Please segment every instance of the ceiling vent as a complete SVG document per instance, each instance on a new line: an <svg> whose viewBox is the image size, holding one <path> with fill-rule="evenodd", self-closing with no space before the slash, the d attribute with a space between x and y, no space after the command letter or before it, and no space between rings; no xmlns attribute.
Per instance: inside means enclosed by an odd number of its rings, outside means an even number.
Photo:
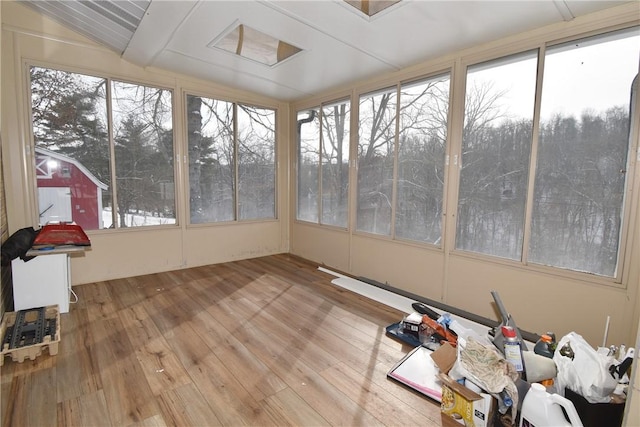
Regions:
<svg viewBox="0 0 640 427"><path fill-rule="evenodd" d="M287 43L247 26L243 24L239 24L225 35L217 39L209 45L263 64L272 67L298 53L302 51L300 48Z"/></svg>

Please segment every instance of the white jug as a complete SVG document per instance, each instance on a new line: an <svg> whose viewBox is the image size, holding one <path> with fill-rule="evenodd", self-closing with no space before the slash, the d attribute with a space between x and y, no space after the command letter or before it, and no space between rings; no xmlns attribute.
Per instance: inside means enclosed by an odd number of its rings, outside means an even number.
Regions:
<svg viewBox="0 0 640 427"><path fill-rule="evenodd" d="M522 404L519 427L584 427L572 402L569 400L557 394L549 394L546 390L544 386L538 383L533 383L526 395ZM562 408L566 411L570 421L567 421L563 413Z"/></svg>

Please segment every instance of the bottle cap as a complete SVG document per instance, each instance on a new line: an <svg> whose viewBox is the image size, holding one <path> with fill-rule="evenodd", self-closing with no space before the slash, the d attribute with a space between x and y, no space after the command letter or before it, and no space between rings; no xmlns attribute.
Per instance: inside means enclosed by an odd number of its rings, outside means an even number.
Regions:
<svg viewBox="0 0 640 427"><path fill-rule="evenodd" d="M514 328L510 326L502 326L501 328L503 336L509 338L514 338L517 336Z"/></svg>

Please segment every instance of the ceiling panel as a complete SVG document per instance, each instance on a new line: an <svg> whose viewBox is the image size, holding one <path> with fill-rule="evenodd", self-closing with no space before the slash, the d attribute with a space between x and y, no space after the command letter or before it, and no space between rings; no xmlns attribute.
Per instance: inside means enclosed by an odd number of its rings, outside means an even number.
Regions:
<svg viewBox="0 0 640 427"><path fill-rule="evenodd" d="M250 90L266 91L265 80L273 81L271 96L289 98L316 92L326 87L327 82L343 81L346 73L357 76L389 71L395 69L371 55L296 19L290 17L260 2L215 2L201 2L184 21L182 26L158 56L154 58L153 65L164 68L172 66L178 58L189 58L191 64L199 63L198 67L205 67L202 74L214 79L222 83L239 85ZM303 52L273 67L267 66L218 49L207 47L214 40L239 22L301 48ZM330 58L337 58L340 64L330 65Z"/></svg>
<svg viewBox="0 0 640 427"><path fill-rule="evenodd" d="M341 0L246 0L224 1L165 0L41 1L26 2L71 28L109 46L128 60L142 66L157 67L209 80L283 100L293 100L378 74L403 68L454 51L473 46L624 3L620 1L585 1L575 0L533 1L402 1L370 18ZM207 46L233 25L244 24L302 49L302 53L271 67Z"/></svg>
<svg viewBox="0 0 640 427"><path fill-rule="evenodd" d="M128 45L129 41L135 32L151 0L145 0L127 1L123 0L113 1L58 1L43 0L39 1L21 1L39 12L88 37L111 48L120 53L124 52Z"/></svg>

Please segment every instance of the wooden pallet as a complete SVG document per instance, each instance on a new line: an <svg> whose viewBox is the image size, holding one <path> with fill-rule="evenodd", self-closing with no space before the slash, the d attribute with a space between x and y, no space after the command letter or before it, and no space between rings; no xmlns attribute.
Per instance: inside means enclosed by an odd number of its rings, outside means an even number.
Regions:
<svg viewBox="0 0 640 427"><path fill-rule="evenodd" d="M58 304L44 307L5 313L0 326L0 337L2 337L2 349L0 353L0 366L2 366L6 355L10 355L14 362L22 363L27 357L32 360L41 355L45 347L51 355L56 355L58 351L58 344L60 340L60 316Z"/></svg>

